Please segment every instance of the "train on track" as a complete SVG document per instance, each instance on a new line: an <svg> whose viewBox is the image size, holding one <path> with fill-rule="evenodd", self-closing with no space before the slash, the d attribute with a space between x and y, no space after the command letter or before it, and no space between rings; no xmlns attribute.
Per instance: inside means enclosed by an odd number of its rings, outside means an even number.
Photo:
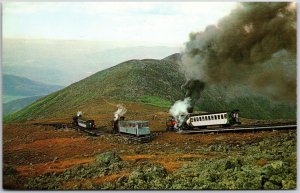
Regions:
<svg viewBox="0 0 300 193"><path fill-rule="evenodd" d="M122 120L124 121L119 121L119 133L134 135L139 136L145 136L150 135L149 121L143 121L127 120L129 121Z"/></svg>
<svg viewBox="0 0 300 193"><path fill-rule="evenodd" d="M113 125L113 130L112 130L114 134L124 135L128 136L131 140L136 141L145 142L150 141L152 137L149 126L149 122L147 121L135 120L125 120L125 117L121 116L119 121L118 115L115 120L114 118ZM88 133L96 135L103 134L103 132L98 131L94 120L88 120L84 119L81 112L78 112L76 116L73 117L73 121L72 122L73 126L77 127L78 129Z"/></svg>
<svg viewBox="0 0 300 193"><path fill-rule="evenodd" d="M167 131L177 131L177 133L185 134L208 133L235 132L250 132L268 130L292 130L297 129L297 124L293 122L272 124L259 124L239 126L241 123L239 119L239 110L234 110L230 111L225 111L216 113L194 114L183 115L183 122L178 128L175 117L170 116L166 123ZM123 117L117 118L112 121L112 126L113 132L116 136L124 138L130 142L150 142L157 134L157 132L151 133L149 125L149 121L133 120L127 120ZM58 122L42 122L32 123L35 125L50 126L56 129L72 128L81 132L84 132L94 136L99 136L109 134L110 132L106 130L106 126L98 127L97 128L94 120L87 120L83 118L81 113L79 113L73 117L72 123Z"/></svg>
<svg viewBox="0 0 300 193"><path fill-rule="evenodd" d="M136 120L125 120L125 118L126 117L122 116L120 118L118 114L114 114L113 127L113 133L118 134L126 135L132 139L136 139L137 141L144 142L150 141L152 137L149 126L149 122L148 121Z"/></svg>
<svg viewBox="0 0 300 193"><path fill-rule="evenodd" d="M118 122L118 133L122 135L125 135L133 141L144 142L150 142L153 137L151 134L148 121L134 120L127 120L125 121L124 119Z"/></svg>
<svg viewBox="0 0 300 193"><path fill-rule="evenodd" d="M73 125L88 129L94 129L96 128L95 121L93 120L86 120L83 118L81 113L77 113L77 115L73 117L73 121L72 123Z"/></svg>
<svg viewBox="0 0 300 193"><path fill-rule="evenodd" d="M169 118L166 123L166 130L169 131L178 129L179 130L184 130L201 129L205 129L209 126L216 126L227 127L238 124L242 124L241 123L239 119L239 111L240 110L237 109L230 111L217 112L213 113L193 114L181 115L180 119L183 120L180 126L175 125L177 124L174 117L169 117Z"/></svg>

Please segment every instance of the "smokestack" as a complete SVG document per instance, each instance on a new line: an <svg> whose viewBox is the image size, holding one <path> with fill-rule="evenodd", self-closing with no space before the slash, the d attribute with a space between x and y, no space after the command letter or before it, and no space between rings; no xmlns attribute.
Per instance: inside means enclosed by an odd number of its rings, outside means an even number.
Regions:
<svg viewBox="0 0 300 193"><path fill-rule="evenodd" d="M200 87L196 86L195 88L204 88L204 83L211 85L222 85L231 88L238 87L242 85L248 86L256 92L275 100L288 101L295 104L296 100L296 14L296 7L294 3L288 2L245 2L225 17L216 26L210 25L203 31L190 34L190 41L186 44L186 48L182 56L182 66L189 85L189 81L199 80ZM194 97L192 97L192 104L195 103Z"/></svg>
<svg viewBox="0 0 300 193"><path fill-rule="evenodd" d="M182 84L182 89L185 90L185 97L188 98L189 98L189 105L187 109L188 114L189 113L192 113L194 108L195 103L199 100L202 91L203 91L205 84L203 81L199 80L189 79L183 86Z"/></svg>

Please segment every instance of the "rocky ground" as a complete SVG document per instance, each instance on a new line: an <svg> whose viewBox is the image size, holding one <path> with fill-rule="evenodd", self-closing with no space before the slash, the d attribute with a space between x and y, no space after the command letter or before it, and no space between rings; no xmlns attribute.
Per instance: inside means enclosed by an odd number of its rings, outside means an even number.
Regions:
<svg viewBox="0 0 300 193"><path fill-rule="evenodd" d="M66 129L56 130L52 127L38 126L30 122L19 124L4 124L3 131L3 161L4 170L3 183L5 189L33 189L37 190L44 189L296 189L296 131L268 131L252 133L195 134L191 135L186 135L169 132L164 132L164 118L157 116L150 125L155 137L150 143L138 144L129 143L124 137L107 133L98 137L93 137L70 128ZM110 130L109 122L97 123L100 128ZM258 121L244 120L244 123L252 123ZM63 119L51 121L68 121Z"/></svg>

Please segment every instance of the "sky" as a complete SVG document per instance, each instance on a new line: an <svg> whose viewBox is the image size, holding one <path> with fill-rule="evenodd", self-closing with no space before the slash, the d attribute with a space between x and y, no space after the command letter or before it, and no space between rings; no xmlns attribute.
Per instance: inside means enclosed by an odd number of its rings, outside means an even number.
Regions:
<svg viewBox="0 0 300 193"><path fill-rule="evenodd" d="M206 2L43 2L29 2L25 3L19 2L3 2L3 38L30 39L53 39L76 40L91 40L121 42L140 42L168 46L179 46L188 41L189 33L204 30L207 25L217 24L218 20L227 15L237 6L237 2L216 2L212 3Z"/></svg>

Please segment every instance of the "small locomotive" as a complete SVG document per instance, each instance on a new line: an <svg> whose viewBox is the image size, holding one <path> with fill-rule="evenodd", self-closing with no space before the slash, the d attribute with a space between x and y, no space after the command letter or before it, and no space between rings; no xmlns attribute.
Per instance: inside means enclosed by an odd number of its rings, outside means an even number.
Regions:
<svg viewBox="0 0 300 193"><path fill-rule="evenodd" d="M173 131L177 128L175 128L176 122L175 118L173 116L169 116L167 120L166 121L166 131Z"/></svg>
<svg viewBox="0 0 300 193"><path fill-rule="evenodd" d="M94 120L85 120L82 116L82 112L78 112L76 116L73 117L73 125L75 125L83 128L90 129L95 129L96 126Z"/></svg>

